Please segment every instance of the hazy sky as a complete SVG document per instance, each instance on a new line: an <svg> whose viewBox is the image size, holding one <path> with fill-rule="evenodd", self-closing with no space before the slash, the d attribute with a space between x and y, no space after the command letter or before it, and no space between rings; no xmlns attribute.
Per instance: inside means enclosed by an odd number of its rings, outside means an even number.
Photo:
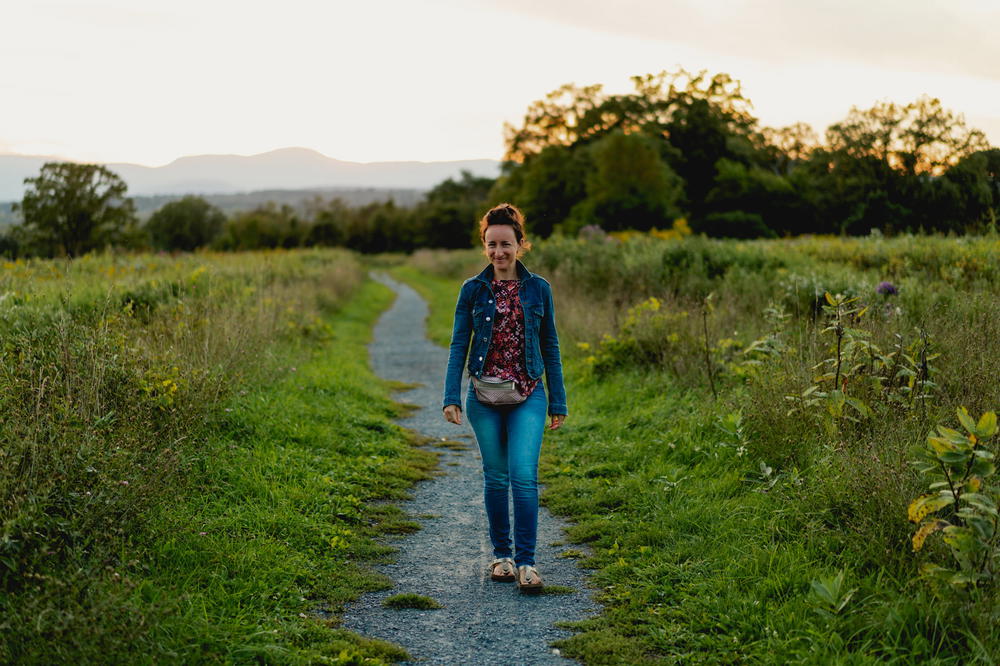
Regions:
<svg viewBox="0 0 1000 666"><path fill-rule="evenodd" d="M0 1L0 152L57 155L74 159L164 164L182 155L210 153L252 154L286 146L306 146L340 159L359 161L500 158L503 121L519 123L528 104L563 83L602 83L613 93L630 89L629 76L677 68L728 72L740 81L763 125L779 126L805 120L819 132L846 115L852 105L867 108L881 98L906 103L927 92L1000 144L1000 5L997 0L483 0L384 0L320 1L186 0Z"/></svg>

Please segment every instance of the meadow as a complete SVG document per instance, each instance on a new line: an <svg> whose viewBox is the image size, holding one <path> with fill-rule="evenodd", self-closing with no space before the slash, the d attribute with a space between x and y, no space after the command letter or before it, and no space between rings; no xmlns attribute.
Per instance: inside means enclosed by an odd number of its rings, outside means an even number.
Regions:
<svg viewBox="0 0 1000 666"><path fill-rule="evenodd" d="M362 591L391 584L362 565L388 556L392 550L375 538L412 531L416 526L385 500L398 499L433 466L433 456L416 449L412 436L391 423L401 408L387 398L391 388L370 373L365 346L375 319L392 301L391 291L368 280L355 254L337 249L228 255L92 255L73 261L10 262L0 266L0 590L0 663L359 663L380 663L406 656L399 647L363 639L337 628L339 609Z"/></svg>
<svg viewBox="0 0 1000 666"><path fill-rule="evenodd" d="M569 540L589 546L592 556L579 552L606 610L601 617L575 625L578 633L559 647L586 663L994 663L1000 655L997 625L997 486L991 459L996 450L994 414L1000 402L1000 314L996 300L1000 247L997 237L806 238L776 241L722 241L626 236L540 242L523 260L528 267L552 281L568 382L570 419L543 447L544 503L574 521ZM486 260L475 252L423 251L397 271L432 302L431 336L446 345L459 280L480 270Z"/></svg>
<svg viewBox="0 0 1000 666"><path fill-rule="evenodd" d="M805 238L775 241L718 241L660 233L540 241L523 261L553 283L571 413L565 428L547 436L543 452L544 503L573 522L562 552L588 568L604 613L579 624L559 649L585 663L994 663L1000 656L997 608L996 420L1000 342L1000 239L990 237ZM348 251L319 249L235 254L97 254L70 261L22 261L0 264L0 661L7 663L379 663L406 658L404 650L338 629L338 611L362 591L391 585L367 566L392 555L384 539L418 527L390 503L431 470L435 460L391 420L405 408L390 401L391 385L372 376L364 345L392 293L365 275L375 265L412 284L431 304L429 336L447 345L458 285L486 263L477 251L428 251L366 259Z"/></svg>

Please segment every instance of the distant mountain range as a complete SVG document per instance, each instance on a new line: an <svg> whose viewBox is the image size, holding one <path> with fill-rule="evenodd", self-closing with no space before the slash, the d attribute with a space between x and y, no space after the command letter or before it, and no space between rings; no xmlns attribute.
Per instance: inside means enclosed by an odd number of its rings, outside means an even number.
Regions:
<svg viewBox="0 0 1000 666"><path fill-rule="evenodd" d="M495 177L499 174L499 161L486 159L439 162L384 162L362 163L337 160L307 148L286 148L250 156L228 155L205 155L182 157L164 166L150 167L125 163L112 163L105 165L128 182L130 195L229 194L262 190L334 188L428 189L450 177L458 177L463 169L478 176ZM47 161L66 161L59 158L18 155L0 155L0 201L20 200L23 194L23 178L37 175L41 166Z"/></svg>

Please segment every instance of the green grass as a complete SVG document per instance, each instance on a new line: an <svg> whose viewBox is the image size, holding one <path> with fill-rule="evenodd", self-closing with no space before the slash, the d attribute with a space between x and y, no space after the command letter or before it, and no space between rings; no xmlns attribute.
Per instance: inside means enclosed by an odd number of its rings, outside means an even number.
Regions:
<svg viewBox="0 0 1000 666"><path fill-rule="evenodd" d="M724 382L719 400L714 400L703 378L678 377L668 368L613 367L599 376L575 346L574 330L592 340L602 332L587 328L588 303L557 289L557 309L564 303L581 324L562 337L570 414L565 427L545 438L542 461L543 503L556 513L572 519L569 541L588 545L592 555L583 560L605 611L598 617L570 625L577 633L558 644L564 655L589 663L949 663L995 662L1000 638L989 620L959 603L935 597L931 588L916 578L916 562L910 551L905 519L906 476L883 480L884 464L851 449L823 444L810 423L780 414L753 414L761 394L776 387L745 390L739 382ZM430 327L436 342L446 344L460 277L409 273L396 268L395 275L410 282L431 304ZM836 614L814 593L812 582L830 578L842 570L852 599ZM723 428L727 416L744 409L750 440L743 450ZM885 460L905 459L905 450Z"/></svg>
<svg viewBox="0 0 1000 666"><path fill-rule="evenodd" d="M429 610L444 608L441 604L432 598L427 596L413 593L403 593L390 596L383 600L382 605L385 607L395 609L406 609Z"/></svg>
<svg viewBox="0 0 1000 666"><path fill-rule="evenodd" d="M73 559L37 574L44 577L4 600L0 661L24 663L223 663L246 662L289 663L377 663L407 658L402 648L363 638L337 628L343 605L366 590L385 589L391 582L367 568L370 563L390 557L393 549L375 542L380 535L417 529L395 506L371 500L398 500L433 467L436 456L416 448L408 435L391 421L400 410L389 398L389 385L375 377L367 366L366 344L375 319L392 301L391 291L370 281L338 312L327 319L329 334L323 341L276 347L258 359L257 382L242 385L193 435L201 441L186 450L170 497L149 507L139 529L114 540L116 551L102 562L92 562L85 548L68 551Z"/></svg>

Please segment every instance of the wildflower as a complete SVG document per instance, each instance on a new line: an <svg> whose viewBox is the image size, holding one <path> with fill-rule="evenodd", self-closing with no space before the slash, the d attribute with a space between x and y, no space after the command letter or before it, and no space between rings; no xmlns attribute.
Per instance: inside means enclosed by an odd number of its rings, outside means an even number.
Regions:
<svg viewBox="0 0 1000 666"><path fill-rule="evenodd" d="M876 292L881 295L888 296L897 295L898 291L896 287L891 283L887 281L881 281L876 288Z"/></svg>
<svg viewBox="0 0 1000 666"><path fill-rule="evenodd" d="M208 534L206 533L208 532L203 531L199 532L199 534L200 536L204 536Z"/></svg>

